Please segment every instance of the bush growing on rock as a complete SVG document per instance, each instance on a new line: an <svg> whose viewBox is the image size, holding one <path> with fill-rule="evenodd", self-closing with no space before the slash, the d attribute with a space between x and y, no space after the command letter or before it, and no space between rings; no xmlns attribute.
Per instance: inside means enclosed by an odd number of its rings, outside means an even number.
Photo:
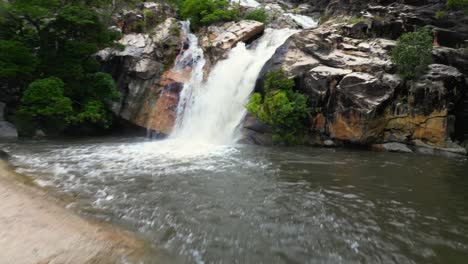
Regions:
<svg viewBox="0 0 468 264"><path fill-rule="evenodd" d="M447 0L447 6L449 9L456 10L463 10L468 11L468 0Z"/></svg>
<svg viewBox="0 0 468 264"><path fill-rule="evenodd" d="M228 1L224 0L183 0L179 2L180 15L183 17L181 18L190 20L192 28L195 29L203 25L208 25L220 21L228 21L237 20L239 16L239 12L236 8L232 9L228 9L229 5Z"/></svg>
<svg viewBox="0 0 468 264"><path fill-rule="evenodd" d="M396 64L399 75L406 79L414 79L424 74L428 67L432 62L433 37L429 29L424 28L417 31L403 34L397 41L397 43L391 54L392 61Z"/></svg>
<svg viewBox="0 0 468 264"><path fill-rule="evenodd" d="M265 9L261 8L260 9L256 9L246 14L244 18L248 20L253 20L264 23L267 21L268 17L268 15Z"/></svg>
<svg viewBox="0 0 468 264"><path fill-rule="evenodd" d="M248 112L254 115L260 121L271 126L273 130L273 140L278 143L294 144L299 142L301 136L304 132L308 110L307 107L307 97L293 90L294 85L294 81L289 79L284 71L279 70L268 73L264 81L264 96L258 93L254 93L246 107Z"/></svg>

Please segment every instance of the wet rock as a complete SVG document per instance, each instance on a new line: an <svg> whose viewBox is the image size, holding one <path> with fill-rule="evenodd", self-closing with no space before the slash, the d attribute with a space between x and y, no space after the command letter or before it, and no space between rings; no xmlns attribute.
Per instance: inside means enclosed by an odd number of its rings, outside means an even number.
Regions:
<svg viewBox="0 0 468 264"><path fill-rule="evenodd" d="M0 103L0 138L16 138L18 137L18 133L16 127L12 124L4 119L4 113L5 103L1 102Z"/></svg>
<svg viewBox="0 0 468 264"><path fill-rule="evenodd" d="M313 100L312 104L317 106L318 105L322 105L329 90L333 90L338 84L345 75L352 73L352 70L348 69L335 68L322 65L311 69L308 73L304 74L303 81L301 86L304 93L308 95L311 100Z"/></svg>
<svg viewBox="0 0 468 264"><path fill-rule="evenodd" d="M172 132L177 116L177 108L179 100L179 96L180 92L183 88L184 83L180 82L173 82L165 86L158 99L151 115L148 120L147 127L153 130L163 134L168 135Z"/></svg>
<svg viewBox="0 0 468 264"><path fill-rule="evenodd" d="M213 64L221 58L232 48L239 42L248 42L258 37L264 30L264 24L260 22L249 20L243 20L236 23L229 22L219 27L213 26L207 28L207 31L202 33L204 36L202 39L202 46L210 58Z"/></svg>
<svg viewBox="0 0 468 264"><path fill-rule="evenodd" d="M427 154L431 154L431 155L435 154L449 156L449 157L458 156L463 156L467 155L467 150L464 148L452 142L451 141L449 146L444 147L440 147L425 143L423 141L419 140L415 140L411 143L413 143L418 153Z"/></svg>
<svg viewBox="0 0 468 264"><path fill-rule="evenodd" d="M372 145L372 149L376 151L398 152L401 153L412 153L413 151L406 145L405 144L392 142L393 143L377 144Z"/></svg>
<svg viewBox="0 0 468 264"><path fill-rule="evenodd" d="M176 19L172 18L168 18L163 22L156 26L149 34L135 33L125 34L119 42L123 47L123 49L106 49L99 52L96 56L103 62L104 70L112 74L122 95L120 102L114 104L113 109L114 113L121 118L139 126L149 128L150 120L154 113L154 109L166 83L161 81L169 79L162 74L167 70L170 69L176 55L185 42L185 36L181 32L180 27ZM147 8L152 7L151 3L146 3Z"/></svg>
<svg viewBox="0 0 468 264"><path fill-rule="evenodd" d="M8 160L10 157L8 153L0 149L0 160Z"/></svg>
<svg viewBox="0 0 468 264"><path fill-rule="evenodd" d="M468 53L466 47L465 49L461 48L457 49L439 46L434 48L433 53L434 61L439 64L443 64L455 67L462 73L468 73Z"/></svg>
<svg viewBox="0 0 468 264"><path fill-rule="evenodd" d="M411 83L409 89L410 95L409 100L412 105L414 110L427 114L431 113L435 109L446 109L450 111L455 108L455 104L459 99L465 88L465 80L461 72L454 67L440 64L433 64L429 66L428 72L416 81Z"/></svg>

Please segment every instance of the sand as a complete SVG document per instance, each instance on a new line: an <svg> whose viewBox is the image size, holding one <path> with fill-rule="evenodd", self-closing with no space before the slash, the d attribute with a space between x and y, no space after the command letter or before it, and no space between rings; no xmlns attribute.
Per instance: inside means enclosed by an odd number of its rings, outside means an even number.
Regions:
<svg viewBox="0 0 468 264"><path fill-rule="evenodd" d="M25 177L14 172L7 162L0 160L0 263L31 264L60 263L134 263L133 259L139 259L145 250L143 242L130 234L107 225L96 223L79 216L72 211L65 208L65 204L59 200L52 197L47 192L29 184Z"/></svg>

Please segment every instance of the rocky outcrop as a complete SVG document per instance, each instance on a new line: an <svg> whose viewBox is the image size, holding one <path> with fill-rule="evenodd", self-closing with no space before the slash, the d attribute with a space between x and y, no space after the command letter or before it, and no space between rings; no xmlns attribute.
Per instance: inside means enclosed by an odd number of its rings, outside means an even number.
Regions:
<svg viewBox="0 0 468 264"><path fill-rule="evenodd" d="M388 35L370 34L375 16L369 20L357 21L341 18L329 21L315 29L304 31L293 36L273 57L264 67L262 74L281 67L295 80L297 89L308 96L308 102L312 112L310 124L310 143L325 146L340 144L354 144L370 146L377 150L396 151L402 152L417 151L421 152L440 151L460 154L467 152L455 143L457 131L457 112L464 95L468 89L464 75L467 65L463 49L440 46L440 43L435 43L434 54L435 64L430 65L426 74L415 81L405 81L395 74L395 67L390 60L390 51L395 45L395 40L387 39ZM255 143L261 143L256 133L263 139L268 132L252 130L250 125L245 125L246 138ZM398 31L395 36L399 35L410 28ZM250 119L246 124L256 123ZM256 89L261 92L261 84Z"/></svg>
<svg viewBox="0 0 468 264"><path fill-rule="evenodd" d="M144 34L140 33L125 34L119 42L123 47L123 50L113 49L106 49L98 53L97 55L103 63L104 70L112 74L122 95L120 102L115 104L113 108L114 113L121 118L129 121L142 127L148 127L149 120L153 114L159 96L164 86L162 77L164 72L171 69L174 59L185 42L185 36L182 35L178 21L172 18L168 18L149 33Z"/></svg>
<svg viewBox="0 0 468 264"><path fill-rule="evenodd" d="M225 56L228 51L240 42L249 42L260 36L263 32L265 27L263 23L251 20L242 20L238 22L229 22L219 26L210 26L203 30L200 34L202 36L201 41L202 46L211 63L214 64Z"/></svg>
<svg viewBox="0 0 468 264"><path fill-rule="evenodd" d="M136 9L127 10L125 9L119 10L113 17L113 24L116 29L124 34L138 33L142 33L147 30L163 22L168 18L176 17L176 12L173 7L169 4L162 1L157 2L146 2L140 3Z"/></svg>

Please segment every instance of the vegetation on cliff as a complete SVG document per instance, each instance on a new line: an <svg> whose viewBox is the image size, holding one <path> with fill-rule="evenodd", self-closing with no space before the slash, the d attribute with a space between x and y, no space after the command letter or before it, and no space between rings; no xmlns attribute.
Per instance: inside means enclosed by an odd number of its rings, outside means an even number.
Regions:
<svg viewBox="0 0 468 264"><path fill-rule="evenodd" d="M429 29L423 28L420 30L403 34L397 41L396 47L392 50L391 59L396 64L398 73L401 76L406 79L414 79L424 74L428 67L432 62L433 37Z"/></svg>
<svg viewBox="0 0 468 264"><path fill-rule="evenodd" d="M263 97L260 93L254 93L246 107L248 112L254 115L260 121L271 126L273 130L273 140L278 143L283 143L290 144L299 143L301 136L304 132L306 123L305 120L308 116L307 101L307 97L293 90L294 85L294 81L288 78L287 74L281 70L273 71L267 74L264 81L264 93Z"/></svg>
<svg viewBox="0 0 468 264"><path fill-rule="evenodd" d="M260 8L249 12L244 16L244 19L251 20L253 20L264 23L267 21L268 17L268 15L264 8Z"/></svg>
<svg viewBox="0 0 468 264"><path fill-rule="evenodd" d="M463 10L468 11L468 0L447 0L447 6L449 9L456 10Z"/></svg>
<svg viewBox="0 0 468 264"><path fill-rule="evenodd" d="M47 1L35 0L13 0L1 2L0 39L0 80L10 87L18 87L25 92L20 100L22 105L17 115L21 135L30 135L37 128L43 129L53 134L60 132L70 126L88 126L105 128L110 125L112 117L108 109L108 104L119 96L114 83L110 75L99 72L100 65L93 55L102 48L112 46L118 34L108 30L104 22L105 14L97 11L101 8L112 4L112 1L67 1L51 0ZM23 124L30 124L27 130Z"/></svg>
<svg viewBox="0 0 468 264"><path fill-rule="evenodd" d="M176 5L179 10L180 16L185 20L190 20L192 29L196 29L201 26L208 25L216 22L223 21L228 21L237 20L239 16L239 11L236 7L230 8L228 0L171 0L172 3Z"/></svg>

